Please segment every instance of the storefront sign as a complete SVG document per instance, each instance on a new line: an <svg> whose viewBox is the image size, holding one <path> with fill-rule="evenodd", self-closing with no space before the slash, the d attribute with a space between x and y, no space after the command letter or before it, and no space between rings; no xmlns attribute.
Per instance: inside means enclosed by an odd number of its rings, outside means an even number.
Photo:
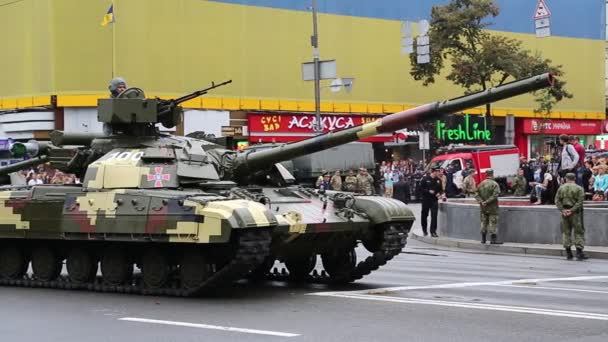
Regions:
<svg viewBox="0 0 608 342"><path fill-rule="evenodd" d="M484 117L476 116L471 116L467 114L462 115L454 115L449 118L442 120L437 120L435 125L436 137L439 140L452 143L457 142L489 141L492 137L491 131L485 127Z"/></svg>
<svg viewBox="0 0 608 342"><path fill-rule="evenodd" d="M523 134L546 134L555 135L564 134L587 135L593 135L600 134L602 127L602 121L598 120L570 120L550 119L546 120L540 119L523 119Z"/></svg>
<svg viewBox="0 0 608 342"><path fill-rule="evenodd" d="M250 141L255 142L288 142L300 140L316 135L313 129L315 118L315 114L298 114L248 113L249 133ZM380 116L364 115L321 115L321 121L324 133L346 129L375 121L381 118ZM370 142L386 142L393 141L393 134L388 133L360 140Z"/></svg>
<svg viewBox="0 0 608 342"><path fill-rule="evenodd" d="M602 133L607 134L608 134L608 120L604 120L603 122L602 120Z"/></svg>

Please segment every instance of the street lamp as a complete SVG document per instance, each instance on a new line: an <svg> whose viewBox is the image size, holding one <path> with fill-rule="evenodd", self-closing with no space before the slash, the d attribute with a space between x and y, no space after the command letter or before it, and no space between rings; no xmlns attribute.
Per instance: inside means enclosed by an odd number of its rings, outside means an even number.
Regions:
<svg viewBox="0 0 608 342"><path fill-rule="evenodd" d="M305 81L314 81L315 103L315 120L313 126L314 132L321 133L323 130L320 113L320 80L325 79L335 79L329 87L334 92L340 91L343 87L349 93L352 89L354 78L344 78L342 79L336 78L336 60L329 60L321 61L319 52L318 41L317 9L316 0L312 0L312 6L311 6L313 17L313 34L311 37L311 45L313 48L313 62L302 63L302 79Z"/></svg>

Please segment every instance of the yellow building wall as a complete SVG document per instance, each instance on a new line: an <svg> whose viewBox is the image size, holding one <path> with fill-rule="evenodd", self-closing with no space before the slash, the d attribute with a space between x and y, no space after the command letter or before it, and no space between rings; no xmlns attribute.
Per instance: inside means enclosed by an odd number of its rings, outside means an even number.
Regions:
<svg viewBox="0 0 608 342"><path fill-rule="evenodd" d="M103 27L99 24L109 5L109 1L59 0L25 0L11 5L0 7L0 32L6 52L0 71L5 76L0 85L0 107L7 108L14 104L14 99L56 94L60 105L94 105L97 96L106 96L108 82L113 74L125 77L130 85L141 87L150 95L174 96L208 86L211 81L233 80L234 84L215 90L209 97L189 103L194 107L237 109L313 110L313 83L301 81L301 63L313 60L310 44L311 13L193 0L114 0L116 24ZM400 53L400 21L321 14L319 18L320 47L322 59L337 59L339 77L356 77L353 92L332 93L326 88L322 89L323 108L328 111L345 112L386 112L461 95L462 89L441 78L433 86L425 87L410 76L409 57ZM556 117L604 118L604 41L557 37L538 39L531 35L499 32L523 41L527 49L541 51L544 56L563 66L570 91L575 98L562 101L555 109ZM535 104L531 95L498 102L494 107L497 116L510 112L529 117Z"/></svg>

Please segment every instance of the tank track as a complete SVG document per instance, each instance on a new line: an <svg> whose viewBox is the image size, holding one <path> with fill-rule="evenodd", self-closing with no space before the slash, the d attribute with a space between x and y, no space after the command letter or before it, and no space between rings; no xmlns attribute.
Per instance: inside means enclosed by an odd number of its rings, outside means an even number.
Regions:
<svg viewBox="0 0 608 342"><path fill-rule="evenodd" d="M101 276L96 277L95 281L87 284L79 284L72 282L68 276L62 276L52 281L41 281L27 274L21 279L0 279L0 286L8 286L76 290L84 290L100 292L170 296L187 297L204 295L220 286L243 278L252 270L259 266L266 259L270 252L271 234L270 229L258 229L239 232L238 245L233 258L225 265L214 273L203 283L198 288L186 289L179 288L179 280L173 280L166 288L151 289L145 287L141 278L134 275L131 283L119 286L105 284Z"/></svg>
<svg viewBox="0 0 608 342"><path fill-rule="evenodd" d="M380 249L360 262L349 272L343 273L336 277L328 274L323 270L319 273L316 269L304 279L297 279L297 281L318 284L323 284L332 285L349 283L360 279L383 266L394 257L401 253L407 242L407 236L410 229L398 229L391 225L383 231L383 242ZM276 267L267 274L267 279L274 281L294 281L285 267L279 271Z"/></svg>

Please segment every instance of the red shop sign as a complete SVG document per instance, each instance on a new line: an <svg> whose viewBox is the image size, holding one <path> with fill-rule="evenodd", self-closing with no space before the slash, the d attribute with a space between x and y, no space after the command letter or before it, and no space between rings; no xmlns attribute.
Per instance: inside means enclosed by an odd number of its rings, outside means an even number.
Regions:
<svg viewBox="0 0 608 342"><path fill-rule="evenodd" d="M608 134L608 120L604 120L603 122L602 120L602 133L607 134Z"/></svg>
<svg viewBox="0 0 608 342"><path fill-rule="evenodd" d="M540 119L523 119L523 133L528 134L569 134L592 135L600 134L602 123L600 120L578 120L556 119L550 119L546 120Z"/></svg>
<svg viewBox="0 0 608 342"><path fill-rule="evenodd" d="M250 141L257 142L288 142L300 140L314 136L313 124L315 118L315 114L287 114L265 113L248 113L248 120ZM381 116L363 115L321 115L321 120L325 133L332 131L337 131L360 125L378 120ZM386 142L393 141L393 134L384 134L361 140L369 142Z"/></svg>

